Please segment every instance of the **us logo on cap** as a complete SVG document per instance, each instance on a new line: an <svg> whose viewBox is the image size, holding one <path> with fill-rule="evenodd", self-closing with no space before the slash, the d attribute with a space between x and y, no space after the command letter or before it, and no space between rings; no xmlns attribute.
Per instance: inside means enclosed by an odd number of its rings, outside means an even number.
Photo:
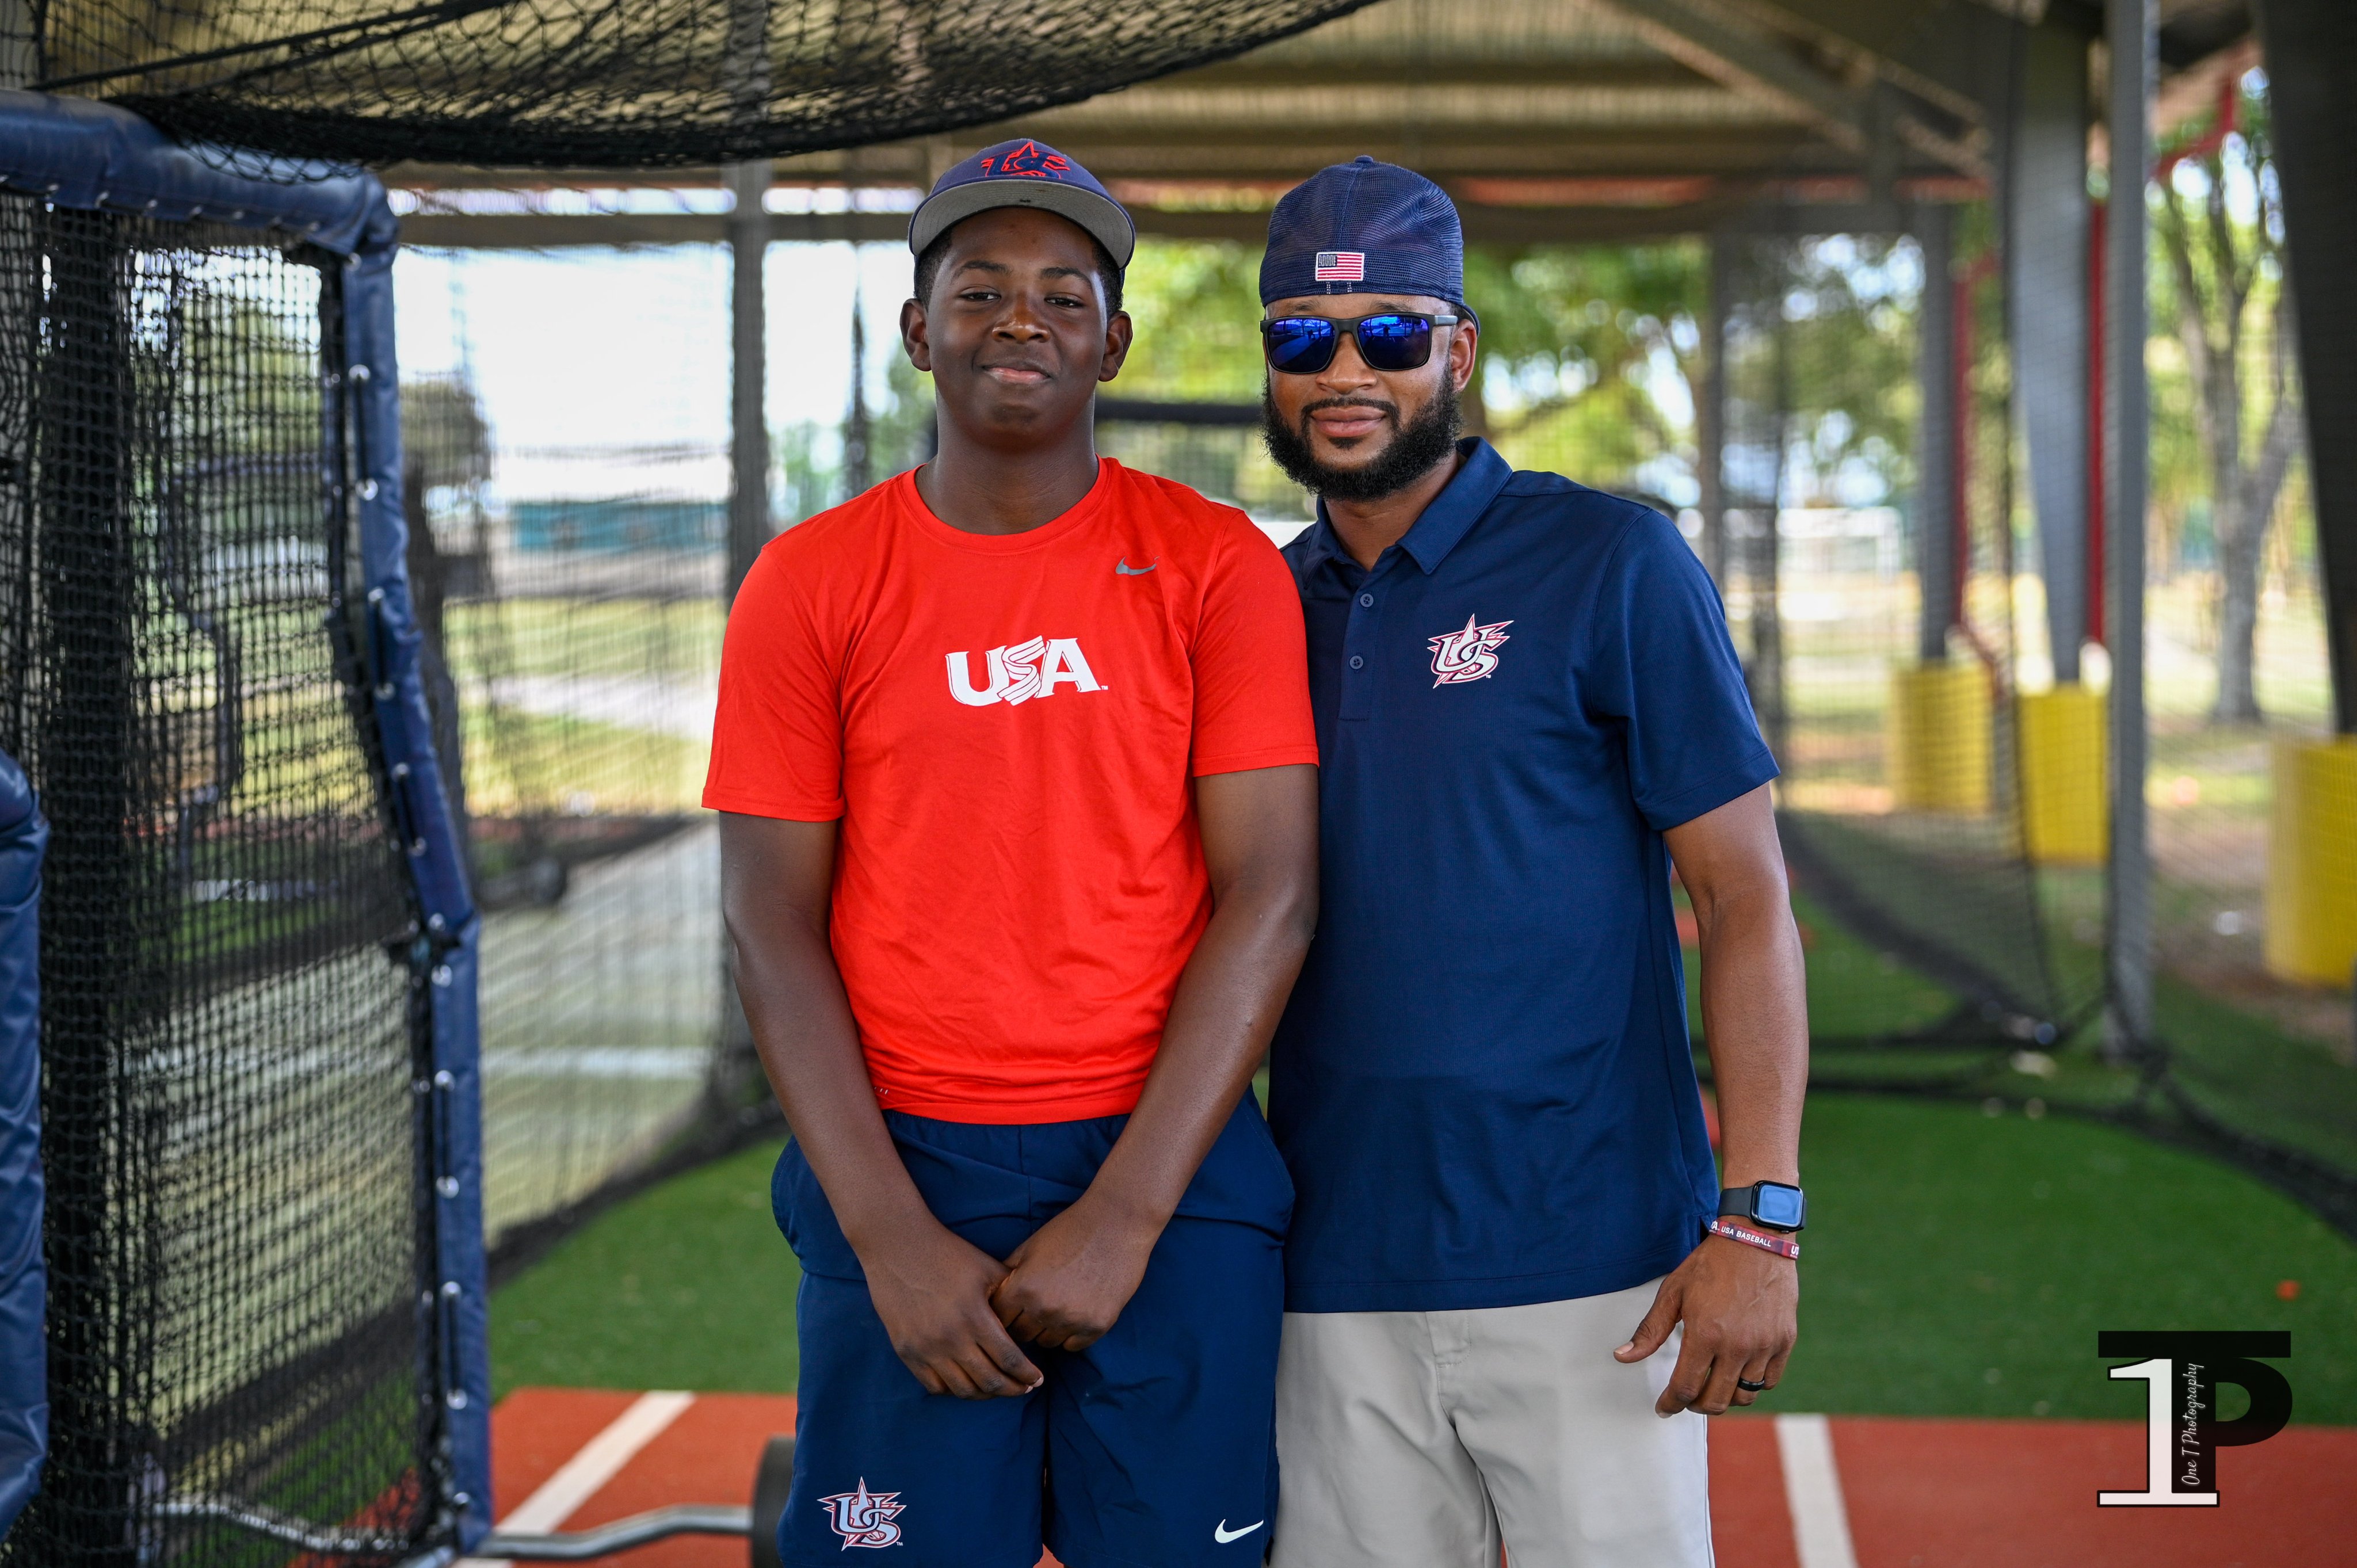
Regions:
<svg viewBox="0 0 2357 1568"><path fill-rule="evenodd" d="M1316 254L1314 265L1314 282L1361 282L1364 277L1365 253L1354 252L1322 252Z"/></svg>

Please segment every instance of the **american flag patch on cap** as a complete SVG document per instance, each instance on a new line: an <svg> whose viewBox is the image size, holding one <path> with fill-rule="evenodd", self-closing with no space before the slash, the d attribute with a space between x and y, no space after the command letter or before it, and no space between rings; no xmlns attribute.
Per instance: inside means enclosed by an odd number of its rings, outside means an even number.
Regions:
<svg viewBox="0 0 2357 1568"><path fill-rule="evenodd" d="M1322 252L1316 254L1314 267L1314 282L1363 282L1365 257L1363 252Z"/></svg>

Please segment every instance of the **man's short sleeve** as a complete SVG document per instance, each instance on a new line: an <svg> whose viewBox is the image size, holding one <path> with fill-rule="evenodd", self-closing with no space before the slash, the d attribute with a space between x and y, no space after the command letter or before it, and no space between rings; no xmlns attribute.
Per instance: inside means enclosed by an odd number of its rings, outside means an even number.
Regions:
<svg viewBox="0 0 2357 1568"><path fill-rule="evenodd" d="M1760 732L1717 592L1705 569L1667 519L1649 510L1630 525L1613 556L1597 602L1584 695L1590 710L1620 723L1624 732L1632 797L1651 827L1663 832L1715 810L1775 778L1779 770Z"/></svg>
<svg viewBox="0 0 2357 1568"><path fill-rule="evenodd" d="M805 584L770 550L759 559L735 598L726 631L710 763L702 804L712 810L806 822L834 821L843 816L840 639L825 636Z"/></svg>
<svg viewBox="0 0 2357 1568"><path fill-rule="evenodd" d="M1234 530L1213 558L1192 653L1195 702L1191 771L1197 777L1318 761L1308 683L1306 640L1297 589L1282 555L1257 528L1237 516Z"/></svg>

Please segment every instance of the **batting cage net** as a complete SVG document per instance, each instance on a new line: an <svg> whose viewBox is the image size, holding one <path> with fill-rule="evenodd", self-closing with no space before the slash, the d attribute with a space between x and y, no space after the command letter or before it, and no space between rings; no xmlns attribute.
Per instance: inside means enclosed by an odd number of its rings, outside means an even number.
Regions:
<svg viewBox="0 0 2357 1568"><path fill-rule="evenodd" d="M322 625L332 580L352 571L342 522L323 507L321 371L335 353L321 267L235 234L62 209L0 197L0 413L10 467L0 517L5 560L0 744L26 761L53 826L42 961L53 1445L40 1492L0 1553L22 1564L148 1561L169 1541L176 1562L270 1562L250 1536L167 1524L152 1505L169 1490L239 1498L328 1522L357 1517L401 1539L425 1523L414 1304L420 1277L409 970L390 959L414 925L401 854L387 835L347 684Z"/></svg>
<svg viewBox="0 0 2357 1568"><path fill-rule="evenodd" d="M225 217L256 185L223 182L128 118L6 94L7 193L0 193L0 746L23 761L51 825L41 958L50 1450L39 1491L0 1548L0 1562L27 1564L279 1564L296 1542L382 1562L459 1534L455 1428L475 1421L478 1283L448 1266L473 1195L446 1155L472 1125L440 1039L463 1015L464 920L428 911L416 868L436 841L389 723L406 689L393 589L362 513L391 492L369 467L393 446L390 421L366 415L371 368L353 352L370 181L342 181L277 228L125 215L99 203L187 211L218 197Z"/></svg>
<svg viewBox="0 0 2357 1568"><path fill-rule="evenodd" d="M1946 388L1955 411L1942 431L1948 481L1935 506L1896 485L1898 460L1924 439L1908 422L1923 291L1920 249L1881 239L1726 241L1717 259L1725 315L1723 532L1711 543L1759 716L1785 771L1779 801L1787 853L1804 888L1834 917L1939 987L1906 1005L1857 975L1813 1011L1821 1067L1828 1075L1895 1070L1884 1056L1897 1036L1954 1065L1951 1046L2050 1047L2087 1022L2102 999L2100 879L2042 880L2023 842L2019 704L2030 645L2014 588L2023 572L1999 290L1970 270L1933 320L1964 350ZM2100 758L2083 777L2100 789Z"/></svg>
<svg viewBox="0 0 2357 1568"><path fill-rule="evenodd" d="M1355 9L1367 0L1143 0L1114 6L997 0L950 6L898 0L667 0L625 7L564 0L446 0L410 5L374 0L209 0L161 7L128 0L57 0L40 9L41 89L108 98L182 135L308 157L378 162L411 158L504 165L641 166L703 163L857 145L1001 120L1243 51Z"/></svg>
<svg viewBox="0 0 2357 1568"><path fill-rule="evenodd" d="M726 264L711 246L532 253L404 251L404 445L411 575L451 759L482 918L480 984L487 1233L499 1269L521 1265L607 1200L779 1124L727 985L715 823L701 806L727 594ZM834 502L833 480L804 506L793 480L813 478L780 440L776 500L786 521ZM606 324L592 338L574 330L588 307Z"/></svg>
<svg viewBox="0 0 2357 1568"><path fill-rule="evenodd" d="M2063 1109L2119 1119L2244 1164L2357 1231L2357 1083L2341 868L2357 864L2349 745L2333 742L2315 521L2303 479L2297 383L2286 366L2280 272L2264 254L2213 259L2204 181L2179 179L2158 229L2158 259L2180 282L2156 300L2152 505L2145 603L2155 1026L2139 1039L2104 1026L2113 943L2109 678L2099 541L2075 567L2053 537L2084 529L2086 469L2054 475L2073 437L2040 427L2025 404L2018 294L2038 281L2005 265L1994 214L1968 207L1936 220L1944 265L1923 236L1727 237L1683 247L1674 298L1628 290L1629 256L1523 260L1530 279L1558 269L1608 306L1594 315L1624 337L1707 344L1714 295L1724 357L1716 383L1701 351L1640 358L1641 396L1720 412L1720 484L1674 510L1720 584L1760 717L1781 759L1780 819L1809 955L1814 1086L1968 1096L1999 1112ZM1619 451L1568 404L1512 397L1491 419L1508 455L1638 494L1677 487L1701 421ZM2200 415L2202 399L2239 400L2243 427Z"/></svg>
<svg viewBox="0 0 2357 1568"><path fill-rule="evenodd" d="M665 1164L725 1148L744 1110L765 1121L745 1054L723 1058L725 972L715 829L700 806L725 611L726 453L695 445L550 448L500 445L496 414L463 374L414 375L404 385L412 570L427 643L443 670L437 704L447 716L483 924L481 972L487 1224L490 1243L513 1254L564 1228L589 1201Z"/></svg>

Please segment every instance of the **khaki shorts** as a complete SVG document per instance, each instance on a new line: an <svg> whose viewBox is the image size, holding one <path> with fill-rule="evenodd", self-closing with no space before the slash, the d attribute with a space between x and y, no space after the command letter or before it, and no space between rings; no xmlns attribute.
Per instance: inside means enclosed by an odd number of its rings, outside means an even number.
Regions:
<svg viewBox="0 0 2357 1568"><path fill-rule="evenodd" d="M1512 1568L1710 1568L1706 1417L1684 1412L1664 1421L1652 1409L1676 1365L1678 1337L1633 1367L1612 1359L1653 1302L1658 1282L1609 1294L1533 1305L1458 1311L1286 1314L1283 1326L1276 1412L1281 1493L1271 1559L1274 1568L1498 1568L1501 1543Z"/></svg>

